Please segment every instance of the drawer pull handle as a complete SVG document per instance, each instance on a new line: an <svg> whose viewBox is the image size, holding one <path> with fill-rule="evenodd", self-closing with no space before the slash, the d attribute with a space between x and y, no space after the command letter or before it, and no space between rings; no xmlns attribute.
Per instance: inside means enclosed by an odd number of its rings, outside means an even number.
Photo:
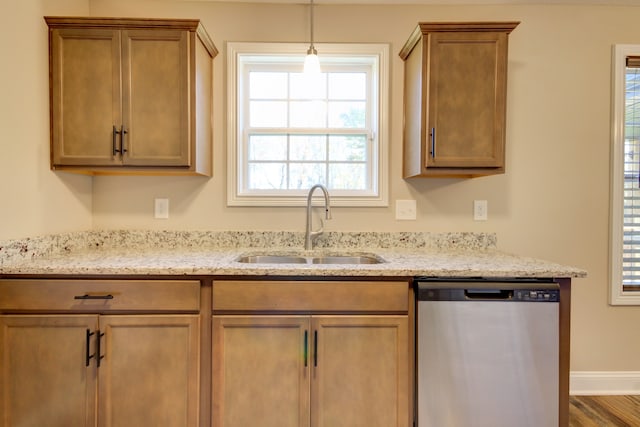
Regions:
<svg viewBox="0 0 640 427"><path fill-rule="evenodd" d="M85 295L80 295L74 296L74 299L79 300L109 300L114 298L112 294L104 295L95 295L83 294Z"/></svg>
<svg viewBox="0 0 640 427"><path fill-rule="evenodd" d="M86 356L85 360L87 368L90 364L90 360L94 357L95 357L95 354L91 355L90 352L90 338L95 334L88 329L86 331Z"/></svg>

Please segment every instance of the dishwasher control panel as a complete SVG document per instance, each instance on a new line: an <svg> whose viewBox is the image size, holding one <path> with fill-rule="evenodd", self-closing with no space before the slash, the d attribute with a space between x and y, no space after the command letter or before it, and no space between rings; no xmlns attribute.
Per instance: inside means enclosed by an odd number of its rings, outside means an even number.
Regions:
<svg viewBox="0 0 640 427"><path fill-rule="evenodd" d="M560 291L557 283L530 280L514 281L496 281L464 280L448 281L422 280L416 281L417 301L494 301L517 302L560 302Z"/></svg>
<svg viewBox="0 0 640 427"><path fill-rule="evenodd" d="M514 290L514 299L520 301L528 301L553 302L559 302L559 290Z"/></svg>

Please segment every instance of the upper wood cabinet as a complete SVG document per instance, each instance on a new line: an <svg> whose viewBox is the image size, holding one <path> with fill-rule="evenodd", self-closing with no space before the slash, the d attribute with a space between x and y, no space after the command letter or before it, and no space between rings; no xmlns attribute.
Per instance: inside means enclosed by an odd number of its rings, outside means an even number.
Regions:
<svg viewBox="0 0 640 427"><path fill-rule="evenodd" d="M49 30L50 56L51 169L100 174L194 174L210 176L212 171L212 61L218 52L198 20L79 18L45 17Z"/></svg>
<svg viewBox="0 0 640 427"><path fill-rule="evenodd" d="M404 177L469 177L504 173L505 159L505 129L508 35L517 26L519 22L473 22L469 23L419 23L401 51L399 56L405 61L404 82Z"/></svg>

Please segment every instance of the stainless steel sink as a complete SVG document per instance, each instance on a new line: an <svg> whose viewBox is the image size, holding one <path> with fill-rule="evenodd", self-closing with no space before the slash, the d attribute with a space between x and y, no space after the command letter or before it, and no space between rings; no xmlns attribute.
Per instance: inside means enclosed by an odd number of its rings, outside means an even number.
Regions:
<svg viewBox="0 0 640 427"><path fill-rule="evenodd" d="M361 255L344 255L338 254L310 256L258 254L240 256L236 261L241 263L256 264L357 264L377 264L385 261L371 254Z"/></svg>
<svg viewBox="0 0 640 427"><path fill-rule="evenodd" d="M296 256L274 255L248 255L240 257L237 261L243 263L258 264L256 263L277 264L307 264L308 262L307 258Z"/></svg>
<svg viewBox="0 0 640 427"><path fill-rule="evenodd" d="M333 255L329 256L314 257L310 260L314 264L377 264L381 262L379 259L373 256L366 255L364 256L352 256Z"/></svg>

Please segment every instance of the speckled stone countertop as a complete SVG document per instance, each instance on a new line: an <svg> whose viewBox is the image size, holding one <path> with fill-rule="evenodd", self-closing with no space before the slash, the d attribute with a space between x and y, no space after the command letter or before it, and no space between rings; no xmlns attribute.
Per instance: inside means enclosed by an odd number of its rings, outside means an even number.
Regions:
<svg viewBox="0 0 640 427"><path fill-rule="evenodd" d="M586 277L584 270L537 259L518 256L498 251L495 233L369 232L327 232L318 239L312 251L303 251L304 234L296 232L256 232L140 231L120 230L116 231L90 231L0 242L0 275L223 275L246 276L378 276L391 277L424 276L447 277L538 277L543 278ZM377 264L250 264L238 262L239 256L265 254L319 256L338 254L358 255L374 254L385 262Z"/></svg>

